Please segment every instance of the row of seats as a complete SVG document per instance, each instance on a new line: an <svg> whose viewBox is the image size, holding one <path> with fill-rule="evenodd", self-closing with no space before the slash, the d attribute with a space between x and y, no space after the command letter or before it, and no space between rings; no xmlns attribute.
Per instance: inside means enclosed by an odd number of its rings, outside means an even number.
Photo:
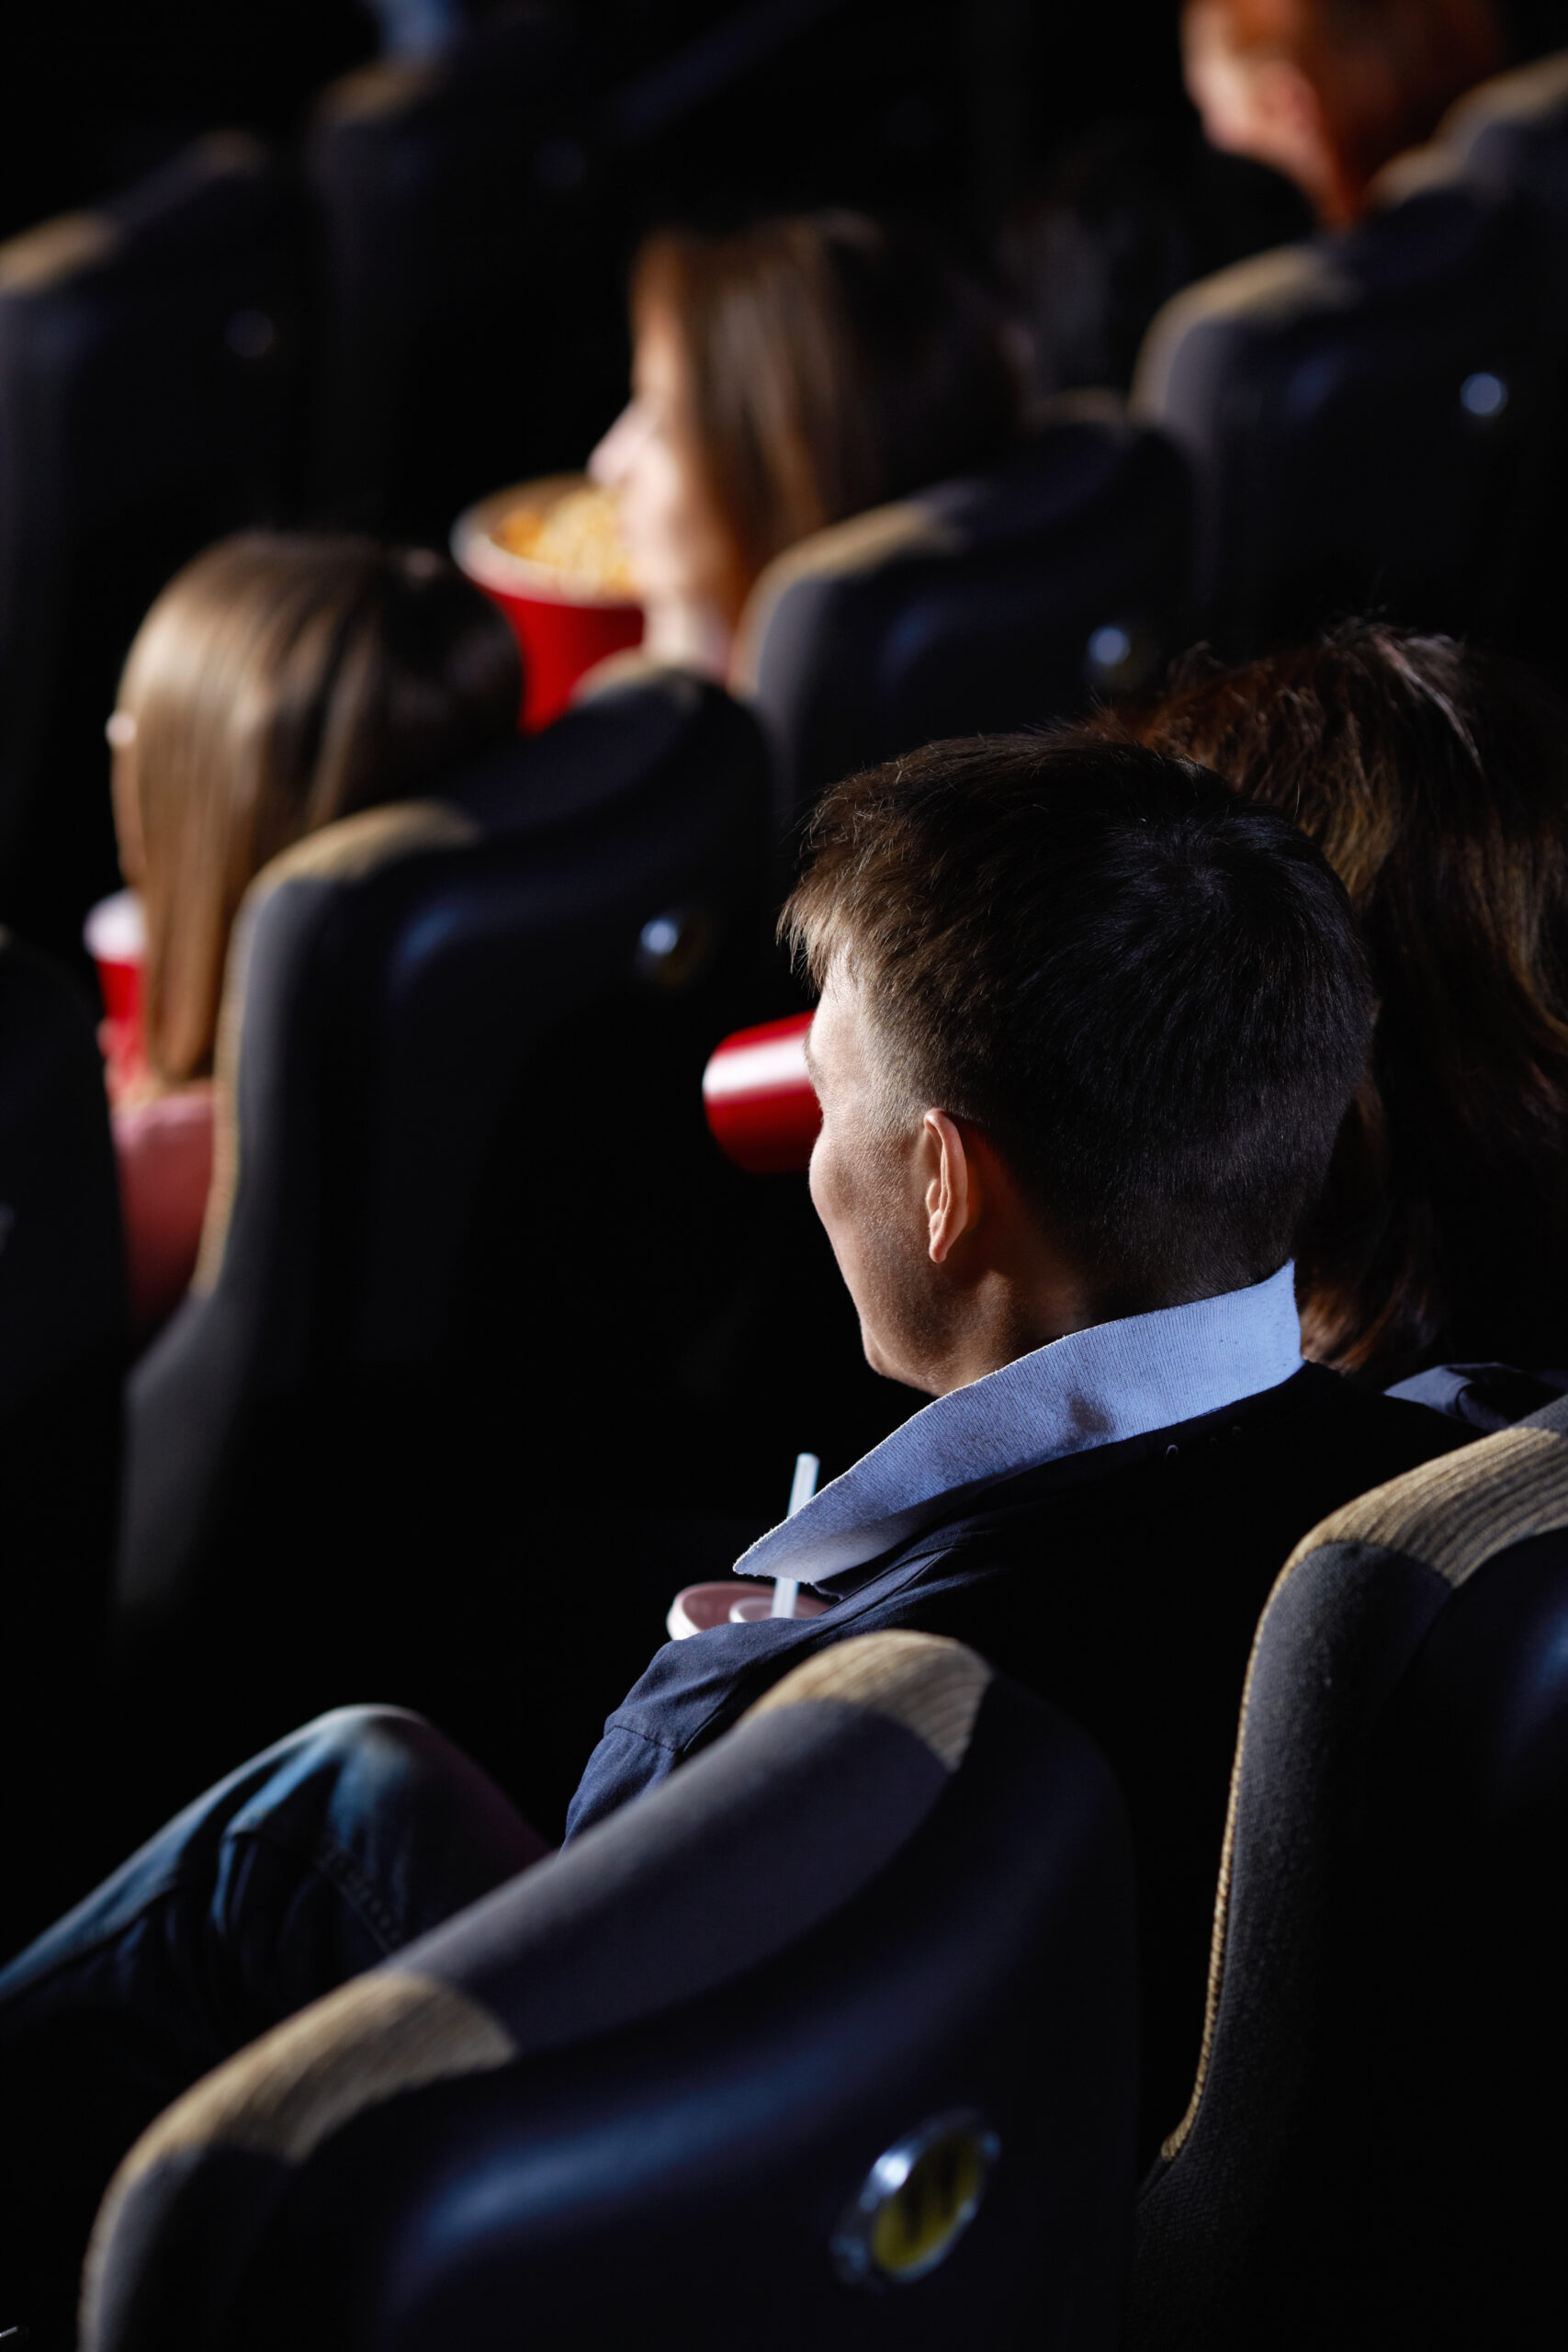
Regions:
<svg viewBox="0 0 1568 2352"><path fill-rule="evenodd" d="M963 1654L920 1643L865 1660L843 1652L704 1764L377 1976L240 2058L169 2116L118 2185L99 2233L87 2324L98 2343L483 2341L522 2305L570 2341L659 2309L716 2338L765 2285L765 2328L911 2339L993 2318L998 2340L1119 2341L1130 2192L1131 1888L1117 1811L1093 1751ZM787 1237L701 1148L695 1071L718 1029L760 1011L775 785L755 714L690 680L646 678L606 689L547 736L510 747L428 802L349 820L276 864L249 900L225 1012L220 1175L197 1289L134 1380L122 1596L149 1638L182 1616L178 1672L136 1684L148 1717L190 1689L192 1664L239 1642L283 1721L343 1690L345 1662L438 1709L493 1758L514 1640L501 1595L552 1657L569 1717L581 1577L557 1615L550 1576L566 1545L595 1555L593 1465L606 1418L629 1479L667 1499L723 1482L674 1456L696 1395L714 1449L741 1455L788 1327ZM1523 2340L1545 2294L1551 2217L1528 2139L1496 2157L1503 2086L1552 2057L1561 1928L1540 1867L1562 1825L1562 1434L1557 1414L1349 1508L1302 1548L1261 1624L1244 1714L1202 2067L1192 2108L1141 2199L1126 2330L1136 2344L1388 2339ZM752 661L757 703L779 742L800 702L767 704L768 655L835 657L858 614L886 658L889 711L928 713L993 573L985 490L942 491L774 576ZM593 1595L641 1663L649 1606L677 1580L645 1545L647 1587ZM1114 447L1180 481L1157 438L1087 419L1089 453ZM18 1766L48 1729L49 1692L12 1713ZM28 1042L60 1012L47 984L15 995ZM1020 605L1004 598L968 641L980 666ZM170 1713L184 1782L202 1769L189 1713ZM75 1087L84 1188L103 1140ZM654 1114L667 1166L618 1148ZM29 1242L51 1189L43 1170L14 1222ZM1448 2226L1459 2138L1470 2244ZM85 1070L81 1019L48 1068ZM224 1751L256 1736L225 1697ZM538 1784L522 1730L504 1776ZM704 1536L688 1517L673 1544L687 1573ZM113 1324L79 1317L85 1365ZM779 2216L777 2246L757 2255L757 2211ZM1278 2312L1279 2281L1308 2274L1294 2311ZM307 1649L319 1691L282 1674Z"/></svg>
<svg viewBox="0 0 1568 2352"><path fill-rule="evenodd" d="M102 732L126 650L152 597L180 564L213 538L278 509L289 463L303 359L302 288L288 235L288 195L256 141L226 136L207 141L163 174L94 211L53 221L0 248L0 914L38 944L72 953L87 904L118 885Z"/></svg>
<svg viewBox="0 0 1568 2352"><path fill-rule="evenodd" d="M616 1418L628 1502L645 1531L646 1583L605 1597L635 1676L675 1585L725 1566L770 1516L779 1459L801 1442L845 1463L885 1432L895 1406L857 1364L852 1322L797 1189L746 1186L712 1159L699 1125L697 1075L716 1035L789 1004L765 944L772 832L829 777L901 744L972 727L1016 725L1083 692L1086 642L1106 675L1137 667L1178 602L1188 486L1165 436L1080 401L987 481L950 485L824 532L778 560L754 594L740 656L750 707L674 676L631 678L446 788L439 807L366 817L318 837L265 878L252 905L250 959L231 986L221 1092L232 1112L197 1289L132 1379L118 1577L121 1614L160 1655L177 1624L204 1656L227 1642L258 1579L308 1598L321 1632L305 1687L280 1672L258 1740L337 1693L341 1661L372 1668L358 1644L367 1577L408 1600L387 1612L386 1682L437 1710L487 1755L505 1710L470 1660L516 1599L518 1559L547 1561L592 1454L582 1407L604 1356L635 1342L673 1373L594 1401ZM592 1177L574 1186L547 1294L537 1272L528 1197L540 1101ZM529 1727L541 1756L579 1753L597 1725L598 1680L574 1681L572 1625L543 1573L525 1604L559 1653L558 1720ZM108 1419L94 1451L101 1501L73 1543L84 1577L105 1576L118 1442ZM432 1557L448 1547L466 1564L444 1634L433 1639L417 1602ZM6 1197L33 1189L62 1254L75 1209L69 1189L41 1187L18 1142ZM115 1325L118 1268L109 1248L75 1254L102 1331ZM661 1136L662 1209L621 1145L638 1131ZM1207 296L1174 314L1178 353L1204 347ZM675 1202L698 1248L649 1252ZM682 1432L694 1405L712 1419L713 1452L693 1462ZM39 1378L26 1317L11 1318L16 1380ZM252 187L252 159L211 158L213 188ZM521 1755L542 1814L563 1796ZM88 1054L75 1082L101 1134ZM299 1662L281 1598L275 1618L280 1654ZM1279 547L1298 552L1306 532L1279 526ZM1373 224L1395 239L1409 205ZM1450 184L1427 201L1454 219ZM113 1223L107 1172L97 1221Z"/></svg>
<svg viewBox="0 0 1568 2352"><path fill-rule="evenodd" d="M785 1312L777 1261L807 1241L808 1204L789 1190L761 1200L712 1148L701 1117L700 1072L715 1035L769 984L764 900L771 871L766 766L755 722L717 689L676 676L625 685L451 780L445 798L366 812L310 838L265 871L247 901L220 1029L217 1176L195 1288L130 1375L118 1604L140 1666L198 1686L267 1596L245 1684L267 1710L250 1730L266 1739L352 1687L396 1689L491 1754L510 1729L514 1769L546 1775L592 1745L604 1712L604 1636L628 1683L642 1666L686 1562L716 1575L765 1524L781 1429L805 1410L810 1375L774 1338ZM508 1694L515 1657L550 1653L548 1689L525 1722ZM591 1622L565 1559L587 1555L637 1563L598 1587ZM605 1429L615 1430L615 1495L604 1496L601 1468ZM570 1792L545 1785L547 1819Z"/></svg>
<svg viewBox="0 0 1568 2352"><path fill-rule="evenodd" d="M488 753L434 799L368 810L309 837L262 873L243 909L220 1027L216 1168L198 1272L186 1299L122 1381L125 1288L101 1069L90 1025L67 981L13 950L29 988L0 1039L7 1128L0 1172L14 1227L0 1261L2 1430L16 1432L9 1510L36 1519L60 1615L9 1717L17 1759L32 1752L111 1621L110 1678L134 1715L137 1769L118 1778L132 1813L93 1810L105 1860L240 1739L261 1745L350 1689L392 1689L452 1728L558 1825L572 1784L559 1777L598 1737L607 1682L628 1688L659 1640L671 1592L694 1576L720 1574L775 1515L780 1464L801 1444L846 1467L910 1408L862 1363L853 1314L799 1183L754 1184L716 1152L703 1120L700 1075L716 1035L795 999L770 943L775 881L767 752L756 718L720 689L672 672L613 684L550 729ZM39 1924L83 1864L40 1838L41 1873L17 1869L7 1896L17 1929ZM515 1706L512 1660L546 1649L553 1668L530 1711ZM570 1559L620 1560L585 1620ZM600 1470L608 1427L619 1465L613 1495Z"/></svg>
<svg viewBox="0 0 1568 2352"><path fill-rule="evenodd" d="M754 2280L744 2218L758 2202L782 2216L771 2311L906 2339L977 2311L1078 2344L1115 2343L1131 2184L1123 2130L1132 2069L1127 1858L1101 1767L1077 1736L999 1686L977 1718L966 1796L942 1808L908 1729L953 1771L952 1704L892 1683L866 1701L839 1655L821 1751L787 1745L765 1821L709 1792L769 1785L755 1743L692 1771L348 1998L261 2045L173 2114L106 2216L93 2322L103 2343L262 2341L298 2302L304 2339L394 2346L431 2334L474 2346L522 2294L584 2343L658 2290L700 2339L732 2324ZM431 1273L477 1148L449 1025L453 987L548 981L570 1057L678 1078L633 1006L694 1006L766 863L765 767L750 721L716 690L673 682L621 686L471 774L448 801L352 819L274 866L251 900L224 1047L236 1118L204 1283L139 1380L131 1444L163 1402L169 1472L212 1473L211 1427L240 1402L242 1454L292 1378L299 1413L244 1463L217 1557L230 1641L265 1679L277 1622L339 1696L346 1660L434 1684L430 1652L453 1639L451 1693L518 1658L489 1589L470 1607L467 1480L490 1458L512 1535L537 1480L570 1481L572 1417L613 1410L630 1459L658 1397L607 1400L588 1274L606 1229L561 1249L579 1321L499 1285L495 1256L537 1176L544 1024L518 1041L512 1079L528 1119L477 1273L497 1321L486 1376L525 1375L485 1425L440 1351ZM1563 1408L1348 1508L1301 1550L1261 1624L1247 1690L1199 2095L1140 2201L1127 2341L1156 2346L1254 2341L1259 2310L1284 2342L1382 2341L1413 2313L1434 2342L1514 2341L1543 2296L1551 2220L1529 2130L1508 2140L1505 2089L1553 2057L1562 1921L1547 1858L1562 1824ZM574 967L568 925L537 954L539 891L567 912L584 811L637 839L647 886ZM434 1356L414 1409L374 1464L354 1454L356 1392L389 1416L389 1268ZM725 2225L735 2197L736 2267L669 2265L695 2211ZM845 1698L893 1721L887 1767L839 1750ZM453 2065L400 2075L404 2050L441 2045L443 1989L468 2003ZM921 2295L867 2322L850 2291L859 2260ZM392 1541L421 1475L434 1478L424 1553L399 1566ZM591 1500L575 1491L558 1536L569 1573L597 1554ZM615 1088L583 1164L612 1166L616 1122L641 1107ZM303 2086L283 2139L250 2119L275 2109L275 2067ZM744 1928L750 1870L767 1886L762 1945L716 1935ZM586 1976L561 1919L634 1976ZM185 1785L197 1774L188 1684L174 1724ZM558 2031L543 2052L522 2030L557 1988ZM137 1688L141 1740L174 1694L153 1679ZM820 1838L824 1787L837 1823L869 1822L865 1845ZM532 1612L552 1562L507 1560ZM468 2064L474 2006L497 2021L479 2075ZM552 2184L572 2160L596 2193L562 2205ZM615 2247L599 2290L583 2290L583 2246ZM1271 2300L1321 2246L1293 2312ZM335 1577L357 1646L333 1647ZM390 1618L402 1651L365 1645L370 1618ZM836 2103L799 2055L830 2052ZM1467 2232L1448 2227L1455 2172L1464 2179ZM226 1753L246 1739L224 1681ZM947 2222L976 2206L946 2265ZM721 1247L713 1223L682 1272ZM656 2176L625 2152L664 2149Z"/></svg>
<svg viewBox="0 0 1568 2352"><path fill-rule="evenodd" d="M211 140L116 206L37 232L0 251L0 904L28 935L69 951L86 905L117 881L99 730L127 645L152 597L179 562L228 530L297 504L300 404L315 366L341 392L344 445L371 465L378 450L457 453L470 472L446 477L424 527L442 537L463 497L517 471L516 368L502 370L510 437L491 448L474 418L474 383L491 381L441 305L421 310L419 287L457 299L441 257L454 239L484 277L483 308L513 318L525 286L532 320L570 312L567 285L549 290L502 241L449 222L427 176L383 149L402 119L361 97L321 130L326 186L341 161L345 180L333 231L359 259L335 268L320 315L331 323L327 354L312 353L293 189L254 141ZM1114 403L1068 402L994 480L947 484L792 550L760 588L748 634L747 684L768 729L781 832L816 792L855 762L946 732L1000 728L1082 710L1093 694L1145 685L1185 633L1190 499L1182 465L1160 435L1130 424ZM447 144L476 168L457 85L441 83ZM416 387L427 376L444 387L445 413L417 410ZM315 511L374 511L374 500L320 493ZM378 289L355 274L385 272Z"/></svg>
<svg viewBox="0 0 1568 2352"><path fill-rule="evenodd" d="M1113 400L1083 395L1053 403L1028 454L984 482L951 485L838 526L788 552L759 585L744 633L739 681L769 723L795 805L852 767L936 737L1034 722L1149 686L1173 644L1204 637L1224 659L1243 660L1354 610L1493 640L1559 672L1565 614L1559 552L1568 512L1562 445L1568 414L1568 56L1554 56L1484 85L1461 103L1432 141L1387 168L1377 209L1355 228L1240 263L1174 298L1148 332L1125 417Z"/></svg>
<svg viewBox="0 0 1568 2352"><path fill-rule="evenodd" d="M1255 1645L1216 1928L1205 2059L1188 2120L1141 2195L1130 2289L1124 2275L1134 2077L1129 1858L1103 1768L1080 1737L947 1645L834 1653L795 1700L806 1736L770 1745L768 1719L357 1990L258 2045L177 2108L122 2178L99 2233L89 2342L213 2345L268 2340L289 2313L302 2341L390 2346L440 2338L478 2347L521 2299L569 2342L648 2308L684 2314L698 2342L728 2331L765 2278L769 2312L861 2338L993 2324L998 2342L1050 2324L1066 2345L1522 2341L1553 2292L1549 2179L1512 2093L1557 2061L1565 1788L1563 1407L1348 1507L1303 1545L1277 1589ZM199 1466L209 1390L222 1406L235 1387L223 1356L271 1267L299 1337L288 1265L264 1250L267 1227L299 1217L300 1153L319 1150L321 1106L291 1099L278 1040L291 1035L388 1110L344 943L375 970L418 1105L423 1165L384 1197L405 1224L388 1250L362 1162L309 1161L353 1272L357 1224L371 1257L417 1239L446 1138L467 1149L438 1057L417 1051L443 1001L443 963L471 954L449 919L502 874L519 773L536 834L581 837L552 800L550 759L598 743L601 820L634 798L623 763L667 694L666 744L705 741L726 775L741 751L737 712L712 689L623 688L474 775L457 806L376 812L268 875L251 905L239 1013L230 1023L239 1145L212 1236L206 1297L169 1334L198 1354L172 1429ZM347 1491L338 1566L361 1570L378 1607L398 1616L408 1657L453 1619L469 1674L499 1626L488 1606L466 1615L460 1538L415 1563L393 1611L353 1460L279 1513L232 1589L228 1636L265 1668L269 1617L321 1632L321 1557L290 1583L327 1490ZM707 899L628 910L604 944L624 988L699 988L727 891L741 901L766 831L755 765L749 829L728 809L708 857ZM352 1396L350 1350L384 1351L387 1327L341 1293L317 1302L330 1379L311 1400L319 1415ZM564 1372L528 1361L525 1326L507 1338L530 1374L536 1415ZM288 1454L254 1464L231 1542ZM141 1685L135 1734L145 1741L168 1694ZM692 2262L693 2235L715 2227L732 2259ZM592 1528L580 1498L569 1516L580 1569ZM567 1416L604 1395L565 1373ZM54 1627L28 1666L72 1656Z"/></svg>
<svg viewBox="0 0 1568 2352"><path fill-rule="evenodd" d="M1244 659L1344 611L1379 605L1403 622L1479 633L1554 664L1562 622L1558 549L1565 514L1561 429L1568 405L1563 290L1568 266L1568 210L1552 192L1552 157L1568 156L1568 72L1560 57L1474 92L1430 146L1400 158L1383 173L1381 207L1352 230L1245 261L1175 297L1153 324L1139 361L1133 409L1170 434L1190 458L1198 488L1195 600L1223 650Z"/></svg>
<svg viewBox="0 0 1568 2352"><path fill-rule="evenodd" d="M783 822L845 766L939 735L1041 721L1149 684L1168 651L1201 634L1239 657L1334 612L1381 605L1399 618L1495 636L1551 663L1561 639L1559 420L1568 403L1561 315L1568 229L1549 159L1568 150L1562 62L1554 58L1474 93L1436 143L1393 166L1383 207L1355 230L1243 265L1175 299L1150 332L1128 420L1090 401L1048 416L1021 458L991 480L945 485L794 548L756 598L739 673L768 724ZM85 905L115 880L97 727L133 627L176 562L230 527L289 508L408 521L439 537L464 498L517 472L519 446L580 456L581 414L536 434L518 402L555 379L540 347L586 282L611 281L614 257L575 248L516 189L517 147L553 84L545 28L492 26L428 65L375 68L325 101L307 146L304 178L320 228L311 285L295 183L252 141L212 140L120 201L36 232L0 251L0 892L28 934L69 947ZM308 392L331 459L307 492L301 451ZM429 489L404 499L388 487L423 465Z"/></svg>
<svg viewBox="0 0 1568 2352"><path fill-rule="evenodd" d="M512 2345L519 2318L567 2346L657 2328L688 2342L1052 2345L1069 2352L1542 2343L1562 2325L1553 2183L1520 2095L1561 2068L1565 1916L1555 1862L1568 1821L1568 1404L1347 1505L1298 1546L1261 1619L1248 1675L1219 1891L1202 2057L1190 2109L1134 2204L1135 1936L1130 1846L1114 1781L1083 1736L955 1643L899 1632L863 1637L799 1667L712 1750L556 1857L254 2043L181 2099L131 2153L98 2217L81 2341L92 2352L207 2352L278 2340L346 2352Z"/></svg>

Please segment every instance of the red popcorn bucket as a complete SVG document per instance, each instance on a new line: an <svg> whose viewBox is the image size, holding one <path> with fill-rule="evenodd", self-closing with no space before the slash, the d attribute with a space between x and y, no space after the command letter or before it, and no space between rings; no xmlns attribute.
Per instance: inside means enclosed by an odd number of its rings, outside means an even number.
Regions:
<svg viewBox="0 0 1568 2352"><path fill-rule="evenodd" d="M582 571L516 552L495 535L513 526L525 535L571 498L594 501L582 508L590 522L601 498L580 475L545 477L495 492L464 512L452 529L451 551L461 570L502 610L517 639L523 656L525 688L521 724L525 732L540 729L563 713L580 679L603 659L640 643L644 626L642 608L628 594L602 587L586 568L595 542L585 533Z"/></svg>
<svg viewBox="0 0 1568 2352"><path fill-rule="evenodd" d="M711 1057L703 1075L703 1097L707 1124L718 1146L735 1164L753 1173L800 1172L807 1168L821 1119L820 1107L806 1067L805 1046L813 1015L805 1013L739 1031L724 1039Z"/></svg>
<svg viewBox="0 0 1568 2352"><path fill-rule="evenodd" d="M97 970L105 1016L99 1037L107 1061L110 1093L141 1074L145 1067L141 1016L141 984L145 948L145 926L142 902L136 891L123 890L96 903L90 910L84 925L84 941Z"/></svg>

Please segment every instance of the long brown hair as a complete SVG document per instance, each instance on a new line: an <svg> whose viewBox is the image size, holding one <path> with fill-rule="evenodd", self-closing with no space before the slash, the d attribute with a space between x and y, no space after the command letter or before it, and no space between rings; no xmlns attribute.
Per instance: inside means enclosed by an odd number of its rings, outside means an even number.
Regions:
<svg viewBox="0 0 1568 2352"><path fill-rule="evenodd" d="M646 242L634 266L631 302L634 326L656 306L672 322L685 357L691 390L693 454L732 547L728 616L733 620L750 586L771 558L816 529L956 472L989 462L1019 431L1020 385L998 315L985 293L924 234L842 211L767 220L727 236L666 232Z"/></svg>
<svg viewBox="0 0 1568 2352"><path fill-rule="evenodd" d="M1237 51L1283 56L1303 74L1316 95L1335 166L1337 209L1347 220L1362 209L1372 175L1394 155L1429 137L1449 105L1505 62L1505 36L1495 0L1198 0L1219 13Z"/></svg>
<svg viewBox="0 0 1568 2352"><path fill-rule="evenodd" d="M1298 1250L1299 1290L1309 1353L1385 1384L1438 1360L1499 1360L1533 1368L1562 1363L1568 1344L1568 707L1518 665L1441 638L1358 621L1303 647L1227 671L1196 657L1136 732L1144 741L1206 762L1236 789L1294 818L1335 865L1360 919L1381 1005L1368 1073L1339 1138L1326 1190Z"/></svg>
<svg viewBox="0 0 1568 2352"><path fill-rule="evenodd" d="M444 558L423 550L389 549L367 538L245 533L211 547L182 571L154 602L130 651L119 687L117 803L133 810L129 876L141 887L148 927L142 1006L149 1068L165 1085L185 1082L209 1072L229 933L244 889L266 862L297 839L361 807L399 797L515 725L521 682L517 648L502 617Z"/></svg>

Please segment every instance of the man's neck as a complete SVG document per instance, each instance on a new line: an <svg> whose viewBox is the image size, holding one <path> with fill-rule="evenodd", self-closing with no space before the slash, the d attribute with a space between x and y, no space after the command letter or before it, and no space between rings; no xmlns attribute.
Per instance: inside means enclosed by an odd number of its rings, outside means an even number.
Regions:
<svg viewBox="0 0 1568 2352"><path fill-rule="evenodd" d="M1045 1284L1015 1285L998 1275L987 1278L959 1327L944 1336L947 1344L930 1357L919 1385L933 1397L951 1394L1062 1338L1110 1318L1077 1278L1064 1273Z"/></svg>

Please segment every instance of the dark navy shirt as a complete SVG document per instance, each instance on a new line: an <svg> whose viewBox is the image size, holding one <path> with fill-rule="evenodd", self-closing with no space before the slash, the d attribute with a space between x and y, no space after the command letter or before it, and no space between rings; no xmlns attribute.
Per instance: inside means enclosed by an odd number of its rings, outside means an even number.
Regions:
<svg viewBox="0 0 1568 2352"><path fill-rule="evenodd" d="M750 1550L736 1566L742 1577L795 1577L837 1604L822 1618L716 1627L661 1650L609 1724L568 1814L568 1838L660 1778L807 1651L835 1638L906 1623L901 1598L953 1544L957 1526L994 1505L999 1488L1020 1473L1109 1449L1273 1387L1301 1370L1300 1330L1291 1264L1258 1284L1178 1306L1114 1319L1068 1334L931 1403Z"/></svg>
<svg viewBox="0 0 1568 2352"><path fill-rule="evenodd" d="M1368 1393L1320 1367L1306 1367L1269 1389L1206 1415L1057 1458L952 1499L951 1513L870 1559L812 1579L832 1605L819 1617L720 1626L663 1647L609 1721L571 1804L568 1837L592 1826L714 1739L788 1668L825 1644L896 1626L953 1636L1081 1724L1111 1763L1129 1812L1139 1886L1145 2052L1145 2152L1149 2154L1184 2109L1201 2037L1209 1939L1240 1697L1252 1635L1274 1579L1297 1543L1322 1518L1358 1494L1464 1442L1474 1433L1428 1408Z"/></svg>

